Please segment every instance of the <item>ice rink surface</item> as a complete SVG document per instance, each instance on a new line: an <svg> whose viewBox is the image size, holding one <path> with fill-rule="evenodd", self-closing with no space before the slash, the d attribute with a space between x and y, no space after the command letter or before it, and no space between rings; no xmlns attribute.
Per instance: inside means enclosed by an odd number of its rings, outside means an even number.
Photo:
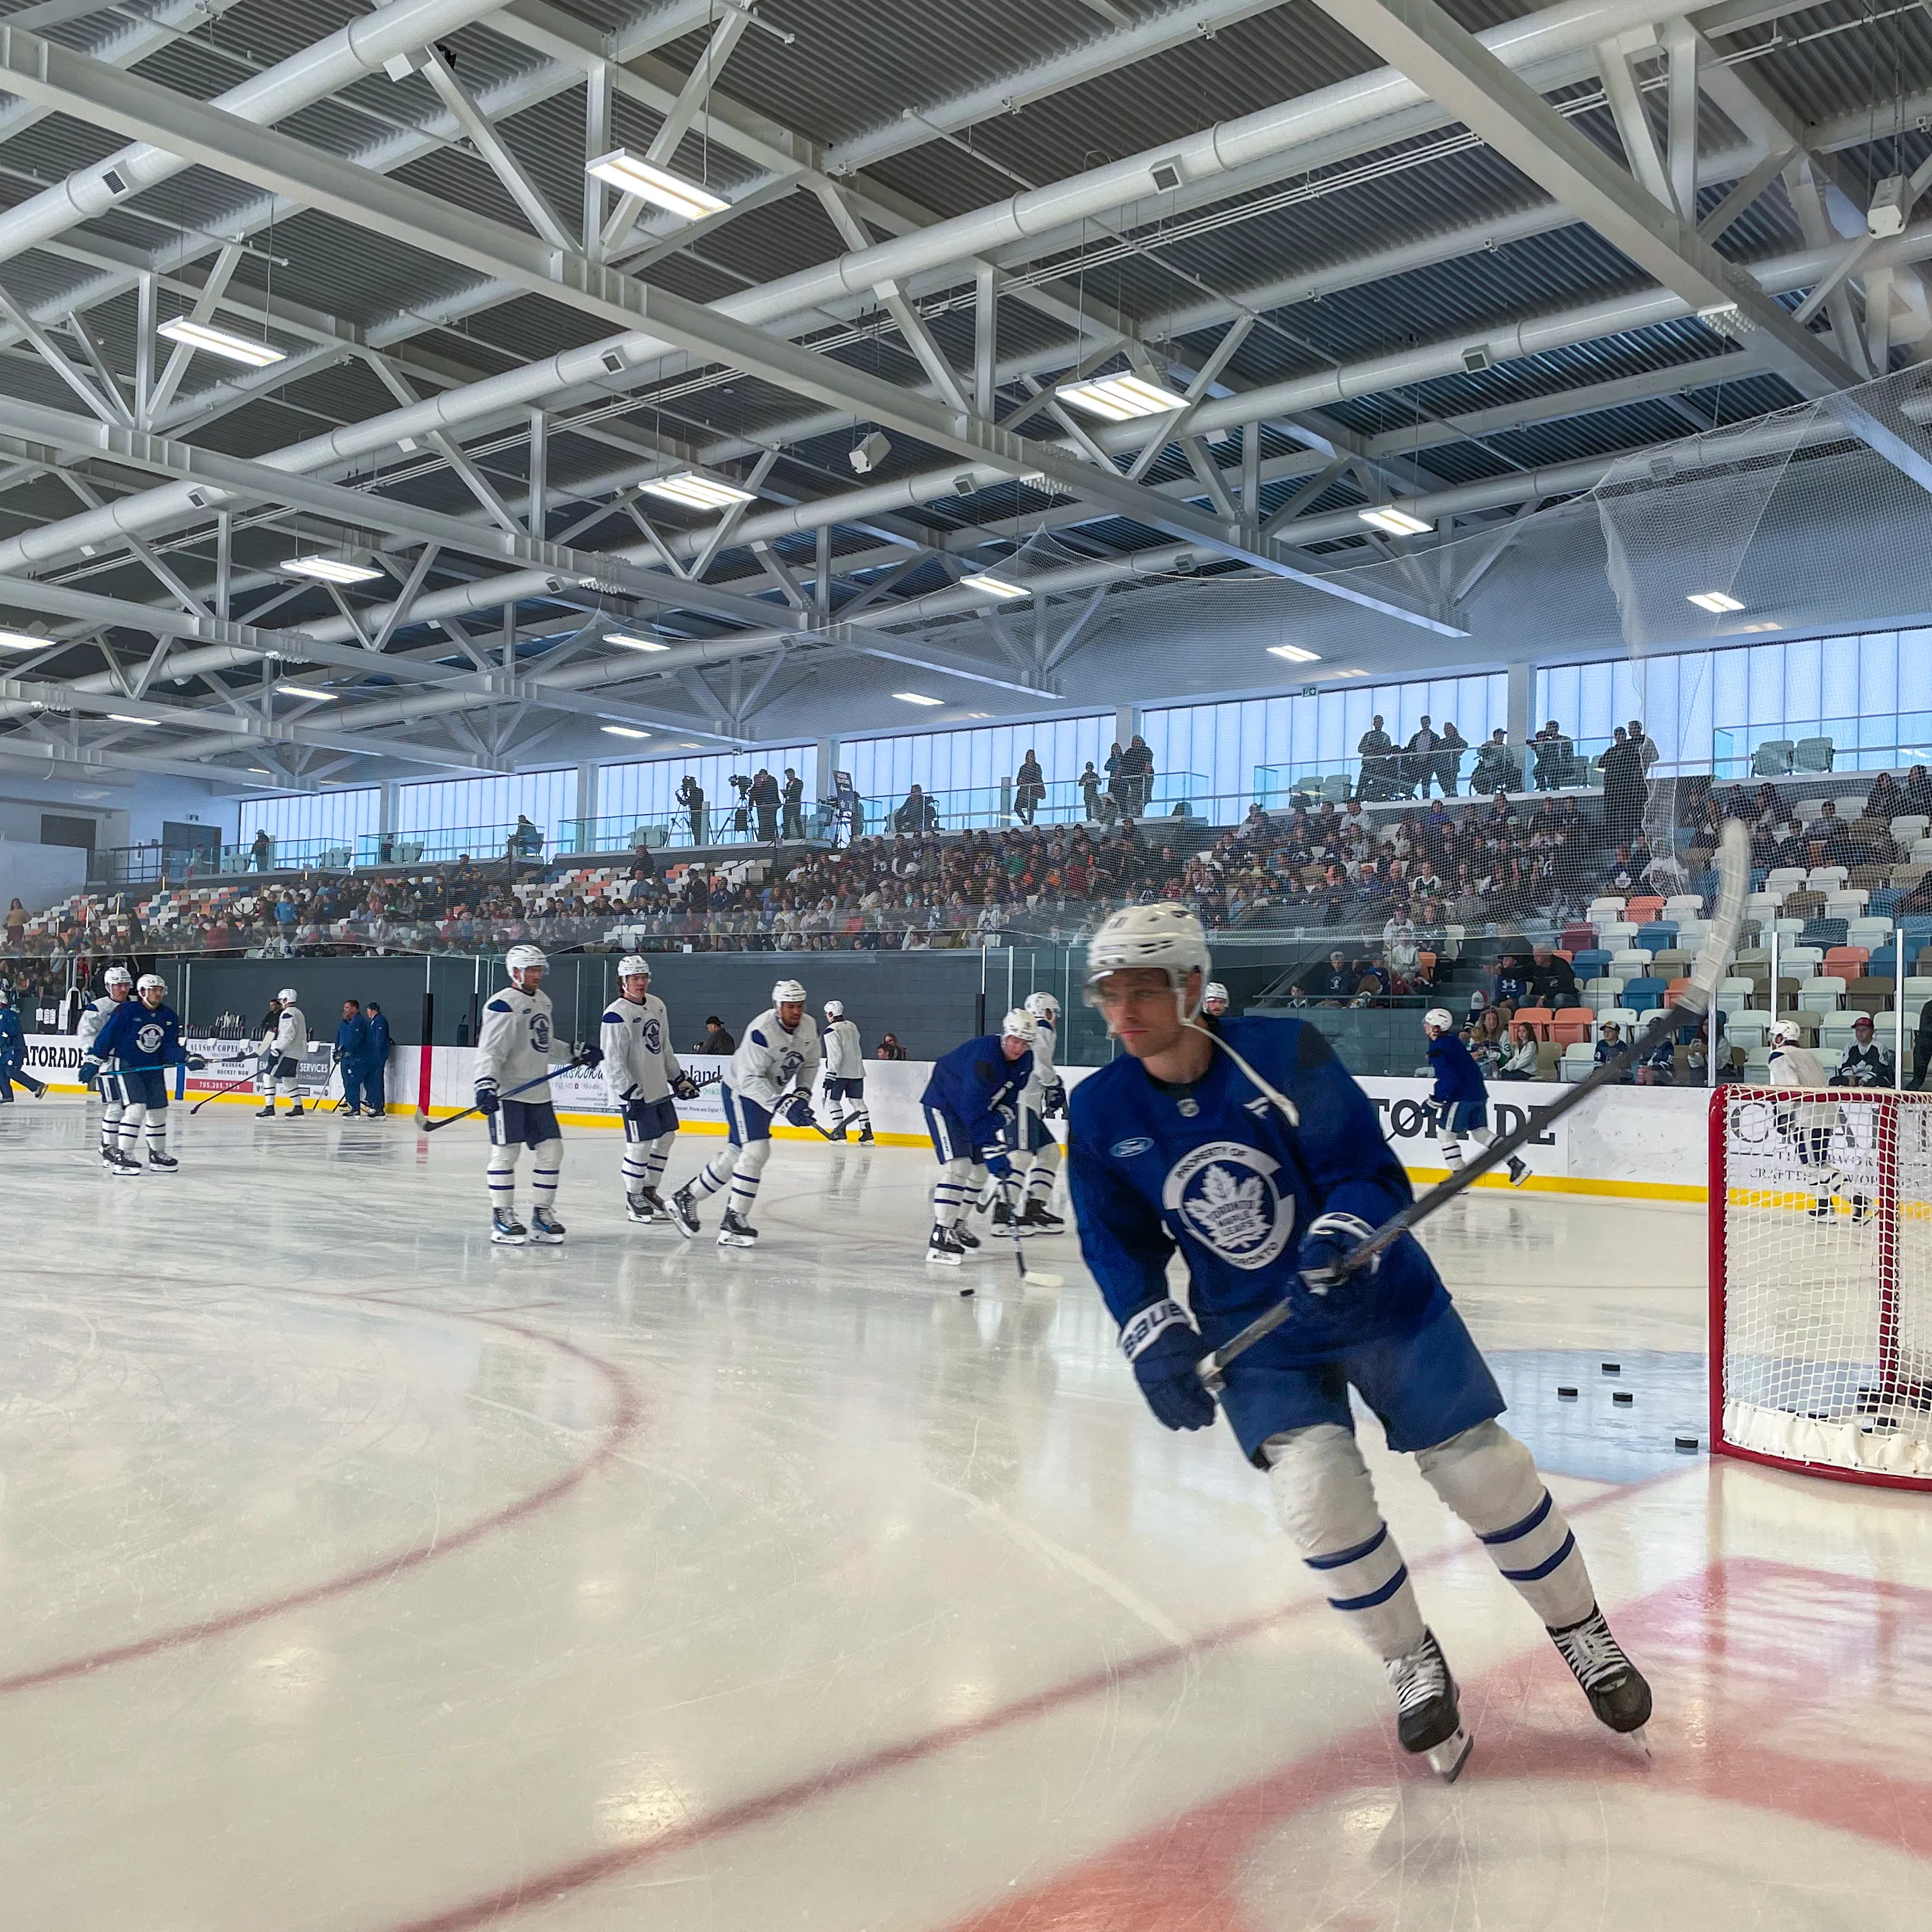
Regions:
<svg viewBox="0 0 1932 1932"><path fill-rule="evenodd" d="M1440 1216L1429 1240L1586 1549L1606 1609L1657 1690L1651 1761L1598 1728L1529 1612L1406 1464L1370 1450L1385 1508L1464 1690L1476 1754L1454 1788L1399 1753L1383 1677L1325 1606L1226 1432L1170 1436L1146 1413L1069 1236L1032 1250L1066 1286L1022 1293L1004 1256L958 1276L922 1264L929 1156L783 1142L768 1169L753 1253L695 1244L624 1220L614 1134L569 1136L559 1250L489 1246L480 1129L173 1112L178 1177L107 1179L78 1102L0 1109L5 1395L0 1466L0 1922L11 1932L390 1932L504 1926L544 1932L1300 1932L1922 1928L1932 1879L1932 1502L1679 1454L1676 1434L1704 1435L1702 1210L1490 1195ZM670 1173L681 1180L718 1143L687 1136Z"/></svg>

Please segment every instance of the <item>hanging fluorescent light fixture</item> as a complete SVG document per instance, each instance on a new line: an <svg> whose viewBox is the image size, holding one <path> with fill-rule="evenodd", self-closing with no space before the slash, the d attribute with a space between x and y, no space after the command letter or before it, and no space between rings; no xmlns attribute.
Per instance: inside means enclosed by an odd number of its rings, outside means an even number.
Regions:
<svg viewBox="0 0 1932 1932"><path fill-rule="evenodd" d="M1185 406L1185 398L1136 374L1124 373L1102 377L1090 378L1062 387L1055 392L1060 400L1108 422L1120 422L1169 413Z"/></svg>
<svg viewBox="0 0 1932 1932"><path fill-rule="evenodd" d="M604 641L611 644L645 652L665 652L671 648L668 644L658 640L614 629L604 633Z"/></svg>
<svg viewBox="0 0 1932 1932"><path fill-rule="evenodd" d="M45 649L56 640L23 632L0 629L0 650L29 651Z"/></svg>
<svg viewBox="0 0 1932 1932"><path fill-rule="evenodd" d="M1742 610L1744 607L1742 602L1725 592L1711 591L1698 593L1688 593L1687 600L1698 608L1713 614L1720 614Z"/></svg>
<svg viewBox="0 0 1932 1932"><path fill-rule="evenodd" d="M754 500L755 492L692 471L646 482L640 486L646 493L701 511L718 510Z"/></svg>
<svg viewBox="0 0 1932 1932"><path fill-rule="evenodd" d="M986 571L962 576L958 580L962 587L980 592L1003 600L1023 597L1032 594L1022 586Z"/></svg>
<svg viewBox="0 0 1932 1932"><path fill-rule="evenodd" d="M627 739L640 740L649 739L652 734L640 729L616 724L605 724L601 728L604 734Z"/></svg>
<svg viewBox="0 0 1932 1932"><path fill-rule="evenodd" d="M586 173L612 187L688 221L722 212L730 204L708 189L620 148L591 160L586 166Z"/></svg>
<svg viewBox="0 0 1932 1932"><path fill-rule="evenodd" d="M338 585L361 584L379 578L383 573L374 567L357 562L349 558L314 554L287 560L280 567L284 573Z"/></svg>
<svg viewBox="0 0 1932 1932"><path fill-rule="evenodd" d="M1318 654L1300 646L1288 644L1268 647L1269 653L1290 662L1300 664L1320 662Z"/></svg>
<svg viewBox="0 0 1932 1932"><path fill-rule="evenodd" d="M254 368L265 368L286 359L284 352L262 340L243 337L207 322L183 315L163 322L157 328L157 334L178 345L202 351Z"/></svg>
<svg viewBox="0 0 1932 1932"><path fill-rule="evenodd" d="M284 694L298 698L326 701L336 701L338 694L330 691L292 682L284 682L278 688Z"/></svg>
<svg viewBox="0 0 1932 1932"><path fill-rule="evenodd" d="M934 706L940 705L944 700L927 694L908 691L893 692L891 695L897 700L920 706Z"/></svg>
<svg viewBox="0 0 1932 1932"><path fill-rule="evenodd" d="M110 722L118 722L126 724L152 728L158 725L160 721L123 714L106 714Z"/></svg>
<svg viewBox="0 0 1932 1932"><path fill-rule="evenodd" d="M1363 508L1358 512L1360 519L1395 536L1414 536L1426 533L1431 526L1428 522L1392 504Z"/></svg>

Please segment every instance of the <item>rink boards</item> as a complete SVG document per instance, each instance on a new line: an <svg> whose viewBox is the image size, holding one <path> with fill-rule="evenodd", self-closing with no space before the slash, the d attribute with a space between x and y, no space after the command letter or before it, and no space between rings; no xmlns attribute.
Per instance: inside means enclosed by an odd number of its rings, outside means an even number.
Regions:
<svg viewBox="0 0 1932 1932"><path fill-rule="evenodd" d="M1526 1151L1534 1172L1528 1186L1534 1191L1696 1202L1706 1199L1705 1089L1612 1089L1538 1133ZM1426 1079L1366 1076L1360 1082L1376 1105L1384 1130L1414 1180L1425 1184L1442 1178ZM930 1062L868 1062L866 1100L877 1137L886 1144L929 1147L919 1100L931 1072ZM551 1083L560 1118L567 1126L614 1128L616 1118L596 1072L582 1071L557 1074ZM445 1116L469 1106L472 1097L475 1048L436 1047L430 1056L430 1113ZM28 1035L28 1069L61 1091L78 1094L79 1048L69 1036ZM1491 1125L1507 1132L1559 1091L1537 1083L1496 1084L1490 1088ZM424 1057L421 1048L398 1047L392 1054L386 1090L391 1113L414 1112ZM720 1090L715 1082L679 1108L685 1131L700 1134L724 1132ZM252 1058L180 1078L179 1090L189 1100L252 1072ZM303 1059L300 1086L314 1097L328 1090L329 1054L320 1048ZM236 1051L235 1042L190 1041L190 1047L218 1064ZM688 1069L696 1078L722 1070L724 1062L692 1056ZM216 1104L248 1104L256 1095L244 1088ZM1061 1070L1070 1087L1094 1070L1070 1066ZM816 1138L808 1130L778 1126L778 1138ZM1492 1176L1479 1185L1504 1185Z"/></svg>

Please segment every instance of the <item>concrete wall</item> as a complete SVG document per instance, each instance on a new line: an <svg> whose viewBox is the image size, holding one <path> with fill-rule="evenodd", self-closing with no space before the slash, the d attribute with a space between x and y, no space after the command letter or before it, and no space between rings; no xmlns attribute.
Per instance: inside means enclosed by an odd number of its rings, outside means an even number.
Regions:
<svg viewBox="0 0 1932 1932"><path fill-rule="evenodd" d="M87 854L78 848L45 846L0 834L0 912L4 912L17 896L29 912L40 912L82 889L86 881ZM38 842L38 821L33 835Z"/></svg>

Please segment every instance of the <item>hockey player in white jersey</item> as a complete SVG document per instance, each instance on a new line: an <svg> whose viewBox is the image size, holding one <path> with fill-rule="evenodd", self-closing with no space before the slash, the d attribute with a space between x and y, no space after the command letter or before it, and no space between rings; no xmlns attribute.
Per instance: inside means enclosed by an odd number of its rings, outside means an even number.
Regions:
<svg viewBox="0 0 1932 1932"><path fill-rule="evenodd" d="M1019 1225L1040 1234L1056 1234L1064 1229L1064 1219L1051 1212L1048 1204L1057 1177L1060 1156L1060 1143L1051 1122L1066 1114L1066 1090L1055 1068L1060 1006L1055 994L1040 991L1027 997L1023 1009L1034 1021L1032 1074L1020 1095L1018 1118L1018 1154L1030 1158L1024 1180ZM993 1224L997 1232L1007 1232L1011 1222L1009 1204L1003 1192L994 1206Z"/></svg>
<svg viewBox="0 0 1932 1932"><path fill-rule="evenodd" d="M300 1060L308 1049L308 1032L305 1018L296 1004L298 995L294 988L284 988L276 995L278 1009L273 1025L265 1031L261 1048L263 1078L267 1087L267 1099L257 1118L276 1118L278 1098L288 1099L292 1103L286 1118L302 1118L305 1112L296 1084Z"/></svg>
<svg viewBox="0 0 1932 1932"><path fill-rule="evenodd" d="M821 1056L817 1026L806 1010L806 992L801 982L788 978L773 986L772 1005L748 1026L725 1075L722 1095L729 1136L727 1148L670 1198L671 1218L688 1238L699 1232L695 1202L729 1186L730 1192L717 1238L718 1246L754 1246L758 1234L748 1221L771 1150L772 1118L781 1113L790 1126L817 1130L810 1100Z"/></svg>
<svg viewBox="0 0 1932 1932"><path fill-rule="evenodd" d="M82 1011L76 1034L83 1064L93 1059L93 1044L116 1007L132 996L134 978L125 967L110 966L104 977L104 994ZM116 1084L97 1078L89 1084L101 1100L100 1150L102 1167L111 1173L140 1173L140 1162L121 1149L119 1130L124 1105Z"/></svg>
<svg viewBox="0 0 1932 1932"><path fill-rule="evenodd" d="M532 944L512 946L506 957L509 984L486 1002L480 1028L476 1070L475 1104L488 1118L492 1145L488 1170L493 1244L510 1246L560 1244L566 1231L553 1210L562 1157L562 1144L548 1081L553 1039L552 1004L540 988L548 962L543 951ZM532 1214L527 1228L516 1216L516 1166L526 1145L532 1150Z"/></svg>
<svg viewBox="0 0 1932 1932"><path fill-rule="evenodd" d="M1872 1199L1861 1192L1847 1192L1844 1178L1833 1157L1833 1142L1840 1126L1840 1111L1836 1100L1825 1097L1819 1101L1781 1102L1774 1112L1778 1130L1793 1145L1814 1198L1808 1215L1821 1222L1833 1217L1834 1198L1846 1199L1855 1225L1864 1226L1874 1217ZM1780 1088L1829 1089L1829 1081L1816 1055L1803 1045L1801 1028L1795 1019L1783 1018L1772 1026L1768 1065L1771 1084Z"/></svg>
<svg viewBox="0 0 1932 1932"><path fill-rule="evenodd" d="M865 1063L862 1042L857 1026L846 1018L842 1001L830 998L824 1004L825 1102L832 1121L826 1137L843 1144L853 1126L860 1128L860 1144L872 1145L874 1138L864 1096Z"/></svg>
<svg viewBox="0 0 1932 1932"><path fill-rule="evenodd" d="M607 1005L599 1029L602 1074L610 1098L622 1117L626 1138L622 1172L629 1218L644 1225L670 1218L669 1209L657 1190L680 1125L673 1098L694 1099L699 1088L684 1072L670 1042L669 1023L664 1004L650 992L650 968L645 957L633 955L620 960L617 970L620 997Z"/></svg>

